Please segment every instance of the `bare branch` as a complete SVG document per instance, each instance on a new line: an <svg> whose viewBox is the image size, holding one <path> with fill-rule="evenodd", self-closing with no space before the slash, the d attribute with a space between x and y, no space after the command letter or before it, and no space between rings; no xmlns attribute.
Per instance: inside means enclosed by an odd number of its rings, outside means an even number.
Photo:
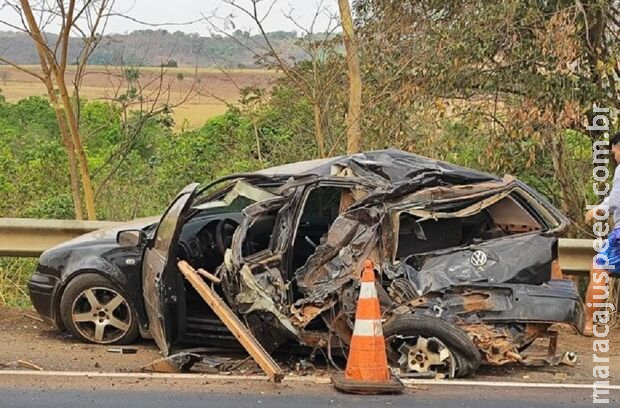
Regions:
<svg viewBox="0 0 620 408"><path fill-rule="evenodd" d="M184 22L173 22L157 23L147 22L134 17L122 14L112 12L107 15L109 17L116 17L121 18L135 22L145 26L154 27L177 26L186 26L193 25L199 23L204 23L204 18L197 19Z"/></svg>

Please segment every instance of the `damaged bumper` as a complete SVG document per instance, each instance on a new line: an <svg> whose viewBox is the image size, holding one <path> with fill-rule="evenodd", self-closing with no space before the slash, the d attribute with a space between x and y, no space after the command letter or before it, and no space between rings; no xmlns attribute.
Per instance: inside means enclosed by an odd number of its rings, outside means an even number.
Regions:
<svg viewBox="0 0 620 408"><path fill-rule="evenodd" d="M486 313L482 320L486 322L506 323L510 322L525 323L548 323L552 324L559 323L569 324L582 333L584 326L584 305L573 282L568 280L552 280L547 283L539 286L519 284L513 285L504 285L505 289L509 290L511 294L509 301L511 307L501 311Z"/></svg>

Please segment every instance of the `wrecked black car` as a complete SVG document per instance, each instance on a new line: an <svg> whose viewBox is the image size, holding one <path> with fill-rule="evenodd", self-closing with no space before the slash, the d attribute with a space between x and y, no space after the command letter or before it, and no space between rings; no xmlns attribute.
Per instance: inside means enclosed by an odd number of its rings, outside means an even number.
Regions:
<svg viewBox="0 0 620 408"><path fill-rule="evenodd" d="M583 304L572 281L562 280L558 269L558 235L568 222L547 200L520 181L508 176L503 178L395 150L386 150L297 163L224 178L205 186L189 185L179 194L159 221L149 220L68 243L44 253L29 286L33 303L41 314L84 340L101 343L127 343L141 335L151 336L166 356L186 343L238 347L235 339L177 269L179 259L215 276L218 283L209 282L267 351L298 348L302 350L323 349L345 355L352 331L364 260L371 259L375 264L389 362L403 374L444 373L449 376L468 376L482 364L531 363L534 359L526 349L539 338L549 338L549 353L543 358L550 363L556 357L557 325L567 325L579 331L583 330Z"/></svg>

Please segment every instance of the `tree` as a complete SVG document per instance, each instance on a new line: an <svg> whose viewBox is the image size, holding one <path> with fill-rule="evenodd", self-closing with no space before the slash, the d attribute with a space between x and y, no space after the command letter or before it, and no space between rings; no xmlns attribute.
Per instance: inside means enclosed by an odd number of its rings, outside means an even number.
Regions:
<svg viewBox="0 0 620 408"><path fill-rule="evenodd" d="M293 15L293 9L283 15L296 26L302 34L296 45L304 54L304 61L288 60L282 50L278 50L264 28L264 23L278 1L254 0L223 0L228 4L251 20L260 34L260 41L240 30L236 30L233 34L229 34L224 26L213 21L221 21L214 16L204 16L212 30L231 39L239 46L251 52L259 64L279 70L285 77L312 105L314 128L313 136L316 144L317 156L326 157L335 151L342 137L331 126L327 126L328 107L337 98L336 94L340 91L339 83L344 72L342 57L336 47L338 40L335 33L338 27L338 17L332 14L322 0L317 3L315 14L309 27L302 27ZM327 20L326 28L320 33L315 32L320 16ZM227 23L231 19L224 19Z"/></svg>
<svg viewBox="0 0 620 408"><path fill-rule="evenodd" d="M592 102L616 109L620 109L620 76L619 1L537 1L507 0L499 2L425 0L417 2L402 2L391 0L361 0L355 2L358 29L361 34L369 99L385 100L384 108L368 114L376 129L392 128L391 134L402 134L400 144L421 149L438 149L437 134L432 125L417 133L420 112L426 112L430 123L437 129L448 120L458 120L472 129L483 147L477 160L490 170L523 173L535 165L553 186L553 197L564 212L576 221L580 220L585 203L589 163L579 158L575 147L601 135L587 133L585 127L591 116ZM378 143L382 138L373 128L367 130Z"/></svg>
<svg viewBox="0 0 620 408"><path fill-rule="evenodd" d="M109 81L114 89L111 96L106 98L112 109L117 109L122 113L121 138L118 148L91 173L83 143L80 117L84 100L79 95L90 57L103 38L103 32L110 16L120 16L114 12L115 0L72 0L52 2L29 2L25 0L5 0L5 4L18 15L23 23L21 27L5 21L0 22L27 34L35 45L40 61L40 72L0 57L0 61L36 77L44 83L51 103L54 107L62 138L68 158L73 200L76 218L82 219L82 192L88 219L96 219L95 201L131 151L144 128L156 118L164 122L164 126L173 126L172 109L186 102L193 95L197 74L185 95L180 94L177 101L171 101L172 85L176 78L167 75L167 69L161 65L159 72L146 75L144 82L138 67L125 67L122 61L118 67L106 67ZM70 84L68 67L72 62L74 75ZM59 27L57 35L48 33L54 27ZM93 179L98 176L97 187L93 188ZM186 23L171 23L177 25Z"/></svg>
<svg viewBox="0 0 620 408"><path fill-rule="evenodd" d="M138 68L134 67L129 67L124 70L124 76L128 83L131 85L135 84L138 80L140 76L140 72Z"/></svg>
<svg viewBox="0 0 620 408"><path fill-rule="evenodd" d="M240 89L240 102L245 114L248 115L252 123L252 128L256 145L256 155L260 163L263 163L263 159L261 141L260 132L257 125L259 112L261 111L263 102L265 97L264 90L253 86Z"/></svg>
<svg viewBox="0 0 620 408"><path fill-rule="evenodd" d="M4 85L8 84L7 83L7 81L10 77L10 72L6 71L2 71L1 73L0 71L0 77L2 80Z"/></svg>
<svg viewBox="0 0 620 408"><path fill-rule="evenodd" d="M181 89L181 83L187 78L181 73L175 73L162 66L157 70L146 69L142 70L134 66L128 67L122 65L107 67L107 73L112 84L110 92L103 98L110 105L110 109L119 112L120 118L119 139L115 147L93 172L93 176L97 182L95 197L99 196L114 177L139 143L144 132L156 122L160 126L170 131L174 125L172 114L174 109L184 104L197 95L197 87L200 82L198 76L198 66L196 65L191 80L185 90ZM179 97L174 101L172 95L175 82L179 83Z"/></svg>
<svg viewBox="0 0 620 408"><path fill-rule="evenodd" d="M358 44L354 28L349 4L349 0L338 0L339 7L343 32L343 37L346 50L350 91L349 96L347 123L347 151L349 154L360 152L362 147L362 139L360 127L362 95L362 84L358 51Z"/></svg>
<svg viewBox="0 0 620 408"><path fill-rule="evenodd" d="M83 147L78 125L79 111L79 91L89 57L101 39L101 31L109 16L115 0L85 0L79 2L75 0L36 3L33 8L28 0L8 1L4 3L19 15L23 24L21 27L2 21L6 25L28 34L36 48L40 62L40 73L0 57L0 61L36 77L44 83L51 102L54 107L68 159L72 193L76 217L82 219L82 201L80 193L80 180L84 196L84 201L88 219L96 219L95 199L86 154ZM67 68L69 61L69 45L74 40L71 35L76 32L81 34L81 48L76 58L75 76L73 83L73 98L66 81ZM45 31L53 26L60 27L57 36L48 35Z"/></svg>
<svg viewBox="0 0 620 408"><path fill-rule="evenodd" d="M178 65L177 61L173 59L170 59L163 64L164 67L171 68L177 68L178 66Z"/></svg>

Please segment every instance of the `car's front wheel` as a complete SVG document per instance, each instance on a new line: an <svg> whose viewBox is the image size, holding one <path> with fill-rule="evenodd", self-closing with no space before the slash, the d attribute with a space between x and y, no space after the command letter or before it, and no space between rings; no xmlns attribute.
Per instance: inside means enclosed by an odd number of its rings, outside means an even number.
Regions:
<svg viewBox="0 0 620 408"><path fill-rule="evenodd" d="M60 314L66 328L76 337L87 342L103 344L128 344L134 341L139 335L139 329L136 314L128 300L126 295L109 280L102 276L88 273L80 275L70 281L62 296L60 304Z"/></svg>

